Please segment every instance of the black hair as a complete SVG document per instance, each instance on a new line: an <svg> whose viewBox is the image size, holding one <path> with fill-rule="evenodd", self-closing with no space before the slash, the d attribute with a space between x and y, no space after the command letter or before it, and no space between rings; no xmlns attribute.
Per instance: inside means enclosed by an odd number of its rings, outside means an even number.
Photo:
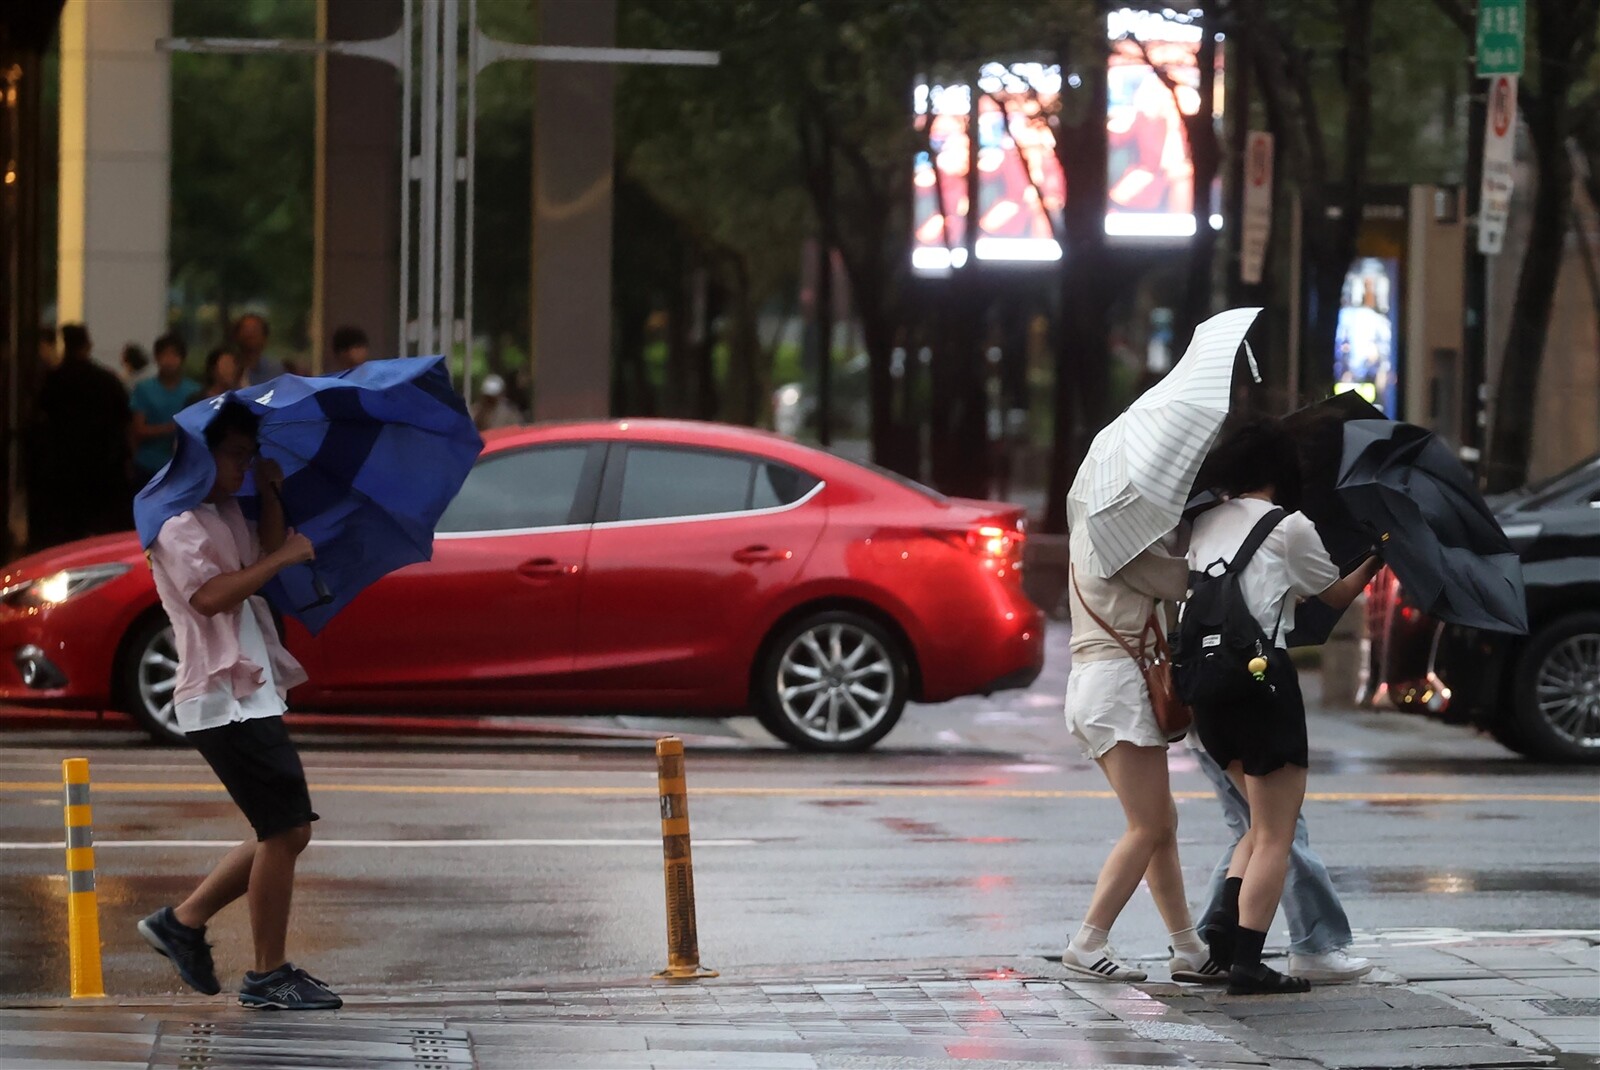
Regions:
<svg viewBox="0 0 1600 1070"><path fill-rule="evenodd" d="M150 357L140 346L134 343L129 343L123 347L121 359L134 373L140 372L150 364Z"/></svg>
<svg viewBox="0 0 1600 1070"><path fill-rule="evenodd" d="M207 355L205 367L205 374L208 386L215 375L217 366L224 356L237 356L231 348L226 346L219 346L212 349Z"/></svg>
<svg viewBox="0 0 1600 1070"><path fill-rule="evenodd" d="M213 420L206 428L204 434L208 450L214 451L218 449L230 434L239 434L255 440L258 438L260 418L245 406L230 401L222 406Z"/></svg>
<svg viewBox="0 0 1600 1070"><path fill-rule="evenodd" d="M38 342L41 344L48 344L53 347L57 344L57 332L56 327L52 324L42 324L38 330Z"/></svg>
<svg viewBox="0 0 1600 1070"><path fill-rule="evenodd" d="M181 360L185 360L187 356L186 344L181 336L175 332L169 332L157 338L153 344L153 353L158 357L165 351L170 350L175 351Z"/></svg>
<svg viewBox="0 0 1600 1070"><path fill-rule="evenodd" d="M88 357L91 346L91 340L88 330L83 324L71 323L60 326L60 335L64 354L69 357L79 356Z"/></svg>
<svg viewBox="0 0 1600 1070"><path fill-rule="evenodd" d="M343 353L357 347L363 347L369 344L368 336L360 327L352 326L341 326L334 331L332 337L332 348L335 353Z"/></svg>
<svg viewBox="0 0 1600 1070"><path fill-rule="evenodd" d="M1275 503L1291 511L1298 509L1301 497L1301 474L1295 440L1282 427L1278 419L1256 418L1241 424L1227 435L1213 450L1205 463L1209 486L1231 497L1273 487Z"/></svg>
<svg viewBox="0 0 1600 1070"><path fill-rule="evenodd" d="M270 325L264 316L255 312L246 312L238 317L233 324L231 336L236 337L243 324L248 320L254 320L260 324L264 337L270 337Z"/></svg>

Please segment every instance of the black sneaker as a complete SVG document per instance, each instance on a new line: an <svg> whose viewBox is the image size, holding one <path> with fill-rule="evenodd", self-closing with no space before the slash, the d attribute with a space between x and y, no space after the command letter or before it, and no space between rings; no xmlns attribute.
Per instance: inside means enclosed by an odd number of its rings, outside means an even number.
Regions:
<svg viewBox="0 0 1600 1070"><path fill-rule="evenodd" d="M288 962L277 969L265 975L250 971L246 972L238 1000L242 1006L252 1009L314 1010L331 1010L343 1007L342 999L331 991L326 984Z"/></svg>
<svg viewBox="0 0 1600 1070"><path fill-rule="evenodd" d="M183 982L202 994L215 995L221 991L216 975L210 946L205 939L206 928L193 929L185 926L177 920L171 907L164 907L136 923L138 931L154 950L168 958L173 964Z"/></svg>

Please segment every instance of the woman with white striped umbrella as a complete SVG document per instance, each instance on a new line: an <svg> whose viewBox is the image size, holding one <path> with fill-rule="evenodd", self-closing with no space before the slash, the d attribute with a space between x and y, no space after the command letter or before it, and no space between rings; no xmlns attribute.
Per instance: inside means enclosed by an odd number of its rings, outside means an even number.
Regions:
<svg viewBox="0 0 1600 1070"><path fill-rule="evenodd" d="M1097 435L1070 491L1072 660L1065 705L1066 725L1086 756L1099 764L1123 807L1127 827L1102 867L1085 920L1061 956L1066 970L1086 980L1125 982L1146 980L1146 973L1126 965L1108 948L1109 931L1142 879L1146 881L1171 936L1170 974L1175 982L1225 983L1227 967L1212 962L1191 921L1177 851L1177 817L1170 790L1166 760L1167 736L1158 724L1139 661L1158 602L1183 599L1189 573L1178 526L1201 464L1227 417L1237 354L1260 309L1237 309L1219 314L1198 327L1188 350L1172 371Z"/></svg>

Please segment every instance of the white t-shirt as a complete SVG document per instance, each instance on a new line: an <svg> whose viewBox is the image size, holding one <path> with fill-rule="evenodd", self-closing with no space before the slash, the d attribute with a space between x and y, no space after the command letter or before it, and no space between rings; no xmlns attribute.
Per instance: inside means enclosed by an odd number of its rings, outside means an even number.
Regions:
<svg viewBox="0 0 1600 1070"><path fill-rule="evenodd" d="M1277 646L1286 647L1286 636L1294 627L1293 607L1285 603L1290 598L1297 600L1318 595L1340 579L1340 572L1329 556L1311 521L1298 511L1287 514L1264 541L1241 575L1240 588L1249 610L1268 636L1277 633ZM1205 572L1215 561L1231 561L1257 522L1276 507L1269 502L1251 498L1232 499L1201 514L1195 521L1188 554L1190 568Z"/></svg>
<svg viewBox="0 0 1600 1070"><path fill-rule="evenodd" d="M219 727L233 722L284 715L287 706L274 678L271 658L255 612L249 604L238 608L240 653L261 670L262 684L240 700L226 684L216 680L211 690L200 696L178 703L175 708L179 728L184 734Z"/></svg>

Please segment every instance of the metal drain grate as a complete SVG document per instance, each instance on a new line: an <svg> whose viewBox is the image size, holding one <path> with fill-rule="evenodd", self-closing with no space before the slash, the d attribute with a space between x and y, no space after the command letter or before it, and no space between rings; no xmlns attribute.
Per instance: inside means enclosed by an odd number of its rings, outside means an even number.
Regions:
<svg viewBox="0 0 1600 1070"><path fill-rule="evenodd" d="M1532 1006L1551 1016L1558 1017L1600 1017L1600 999L1578 998L1564 998L1560 999L1534 1000L1529 1001Z"/></svg>
<svg viewBox="0 0 1600 1070"><path fill-rule="evenodd" d="M469 1036L465 1031L440 1027L340 1020L323 1023L267 1017L249 1021L163 1022L148 1070L290 1070L294 1068L324 1070L471 1070L476 1066Z"/></svg>

